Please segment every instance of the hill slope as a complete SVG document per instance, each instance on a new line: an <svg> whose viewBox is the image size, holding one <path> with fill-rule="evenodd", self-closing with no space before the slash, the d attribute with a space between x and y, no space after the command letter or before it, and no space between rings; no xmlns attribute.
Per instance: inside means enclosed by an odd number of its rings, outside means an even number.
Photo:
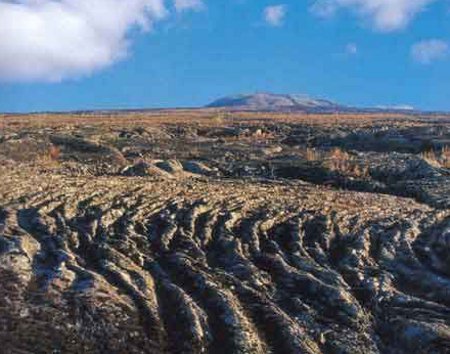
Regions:
<svg viewBox="0 0 450 354"><path fill-rule="evenodd" d="M326 99L312 97L305 94L284 94L262 93L256 93L254 94L242 94L227 96L217 99L205 107L211 108L222 108L232 110L257 111L271 111L294 112L326 113L333 112L402 112L407 111L411 113L415 112L414 108L409 106L399 106L359 107L343 105Z"/></svg>
<svg viewBox="0 0 450 354"><path fill-rule="evenodd" d="M350 108L328 100L312 98L306 95L292 94L282 94L260 93L255 94L242 94L224 97L217 100L208 105L208 107L225 107L234 109L255 110L253 111L266 110L307 111L322 111L345 110Z"/></svg>

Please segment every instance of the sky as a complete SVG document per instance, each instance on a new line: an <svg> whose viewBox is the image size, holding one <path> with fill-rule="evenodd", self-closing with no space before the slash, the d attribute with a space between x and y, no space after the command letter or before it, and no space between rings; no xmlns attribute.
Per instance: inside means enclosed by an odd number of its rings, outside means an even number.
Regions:
<svg viewBox="0 0 450 354"><path fill-rule="evenodd" d="M220 97L232 94L257 92L298 93L329 99L344 104L366 107L412 107L425 110L450 111L450 0L121 0L0 0L0 112L19 112L149 108L202 106Z"/></svg>

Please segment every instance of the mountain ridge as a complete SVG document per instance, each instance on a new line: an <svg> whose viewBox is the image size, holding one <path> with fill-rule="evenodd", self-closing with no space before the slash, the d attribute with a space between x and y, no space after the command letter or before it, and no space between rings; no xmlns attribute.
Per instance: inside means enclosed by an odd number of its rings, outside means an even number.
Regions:
<svg viewBox="0 0 450 354"><path fill-rule="evenodd" d="M206 106L208 108L221 108L233 110L263 111L310 112L355 112L402 111L412 112L416 110L412 107L407 106L385 107L360 107L344 105L324 98L315 98L306 94L279 94L264 92L258 92L247 94L237 94L223 97L216 100Z"/></svg>

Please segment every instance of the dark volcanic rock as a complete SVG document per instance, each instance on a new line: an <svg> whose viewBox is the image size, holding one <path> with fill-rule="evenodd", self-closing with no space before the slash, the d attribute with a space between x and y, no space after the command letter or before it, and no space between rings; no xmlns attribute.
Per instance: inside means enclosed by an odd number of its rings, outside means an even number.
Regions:
<svg viewBox="0 0 450 354"><path fill-rule="evenodd" d="M122 170L121 174L125 176L145 177L154 176L152 177L174 178L171 174L164 170L150 163L144 162L146 161L142 161L127 167Z"/></svg>
<svg viewBox="0 0 450 354"><path fill-rule="evenodd" d="M447 354L450 349L450 159L448 117L325 115L235 111L220 115L213 108L199 111L188 110L123 113L103 116L7 117L0 149L0 353L140 353L281 354L318 353ZM288 107L296 98L282 98Z"/></svg>
<svg viewBox="0 0 450 354"><path fill-rule="evenodd" d="M0 202L0 338L4 353L26 352L195 353L436 353L445 353L450 346L450 271L448 267L450 214L404 199L382 195L330 190L303 183L248 183L225 181L135 179L132 184L122 177L104 179L53 177L50 186L41 175L20 181L17 174L3 172L3 192ZM148 171L149 166L140 163L132 174Z"/></svg>

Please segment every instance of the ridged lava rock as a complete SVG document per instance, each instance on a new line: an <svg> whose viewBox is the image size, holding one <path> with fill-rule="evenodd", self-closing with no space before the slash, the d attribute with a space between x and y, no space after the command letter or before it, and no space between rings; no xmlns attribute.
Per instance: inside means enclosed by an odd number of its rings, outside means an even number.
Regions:
<svg viewBox="0 0 450 354"><path fill-rule="evenodd" d="M409 200L391 196L332 190L303 183L290 184L184 179L163 180L151 177L130 181L122 177L94 178L34 174L2 169L0 204L0 336L3 352L124 353L446 353L450 346L449 211L435 209Z"/></svg>

